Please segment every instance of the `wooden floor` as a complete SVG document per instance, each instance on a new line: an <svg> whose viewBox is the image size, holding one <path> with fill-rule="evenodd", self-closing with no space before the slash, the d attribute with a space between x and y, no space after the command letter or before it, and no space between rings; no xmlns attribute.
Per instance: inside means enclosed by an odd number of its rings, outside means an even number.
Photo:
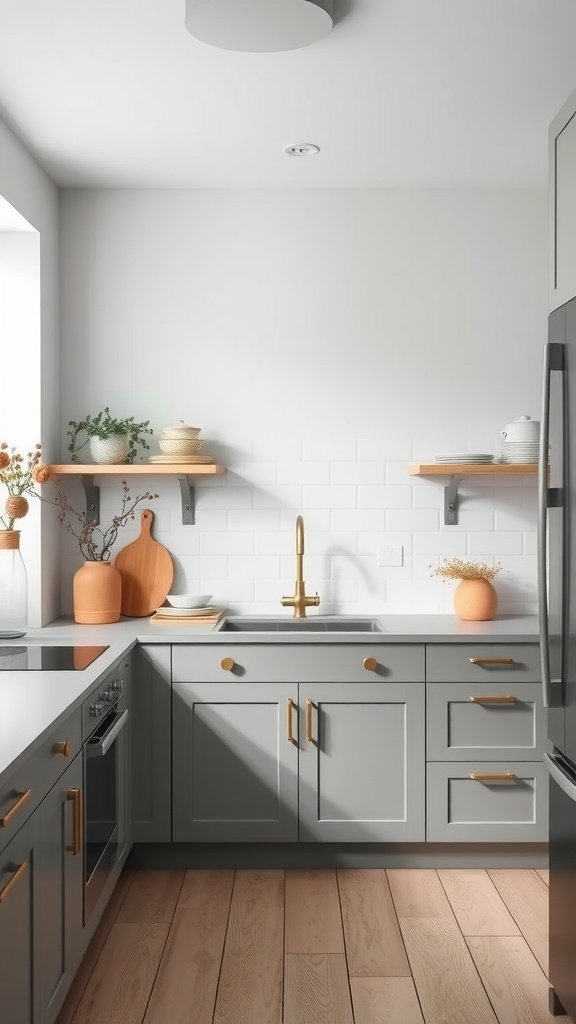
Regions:
<svg viewBox="0 0 576 1024"><path fill-rule="evenodd" d="M354 1024L549 1024L569 1019L550 1016L547 1007L547 872L527 870L421 870L211 871L125 871L87 953L57 1024Z"/></svg>

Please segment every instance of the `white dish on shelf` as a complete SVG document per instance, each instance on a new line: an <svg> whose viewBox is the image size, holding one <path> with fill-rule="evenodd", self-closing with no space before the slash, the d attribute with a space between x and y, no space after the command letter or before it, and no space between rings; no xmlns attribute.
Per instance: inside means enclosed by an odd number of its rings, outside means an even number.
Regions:
<svg viewBox="0 0 576 1024"><path fill-rule="evenodd" d="M172 607L180 609L193 609L207 607L213 595L177 594L168 594L166 599Z"/></svg>
<svg viewBox="0 0 576 1024"><path fill-rule="evenodd" d="M164 605L155 609L157 614L163 617L182 617L199 618L213 615L218 609L214 606L207 605L200 608L178 608Z"/></svg>

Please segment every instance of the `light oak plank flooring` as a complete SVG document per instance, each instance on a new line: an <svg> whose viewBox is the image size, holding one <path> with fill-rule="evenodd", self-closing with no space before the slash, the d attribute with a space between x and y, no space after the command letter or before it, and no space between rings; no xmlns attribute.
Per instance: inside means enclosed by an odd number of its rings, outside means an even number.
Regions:
<svg viewBox="0 0 576 1024"><path fill-rule="evenodd" d="M537 873L538 873L548 887L549 884L549 870L547 869L538 869Z"/></svg>
<svg viewBox="0 0 576 1024"><path fill-rule="evenodd" d="M97 929L56 1024L550 1024L569 1020L550 1016L547 1006L547 873L533 870L373 870L325 871L157 871L125 872Z"/></svg>

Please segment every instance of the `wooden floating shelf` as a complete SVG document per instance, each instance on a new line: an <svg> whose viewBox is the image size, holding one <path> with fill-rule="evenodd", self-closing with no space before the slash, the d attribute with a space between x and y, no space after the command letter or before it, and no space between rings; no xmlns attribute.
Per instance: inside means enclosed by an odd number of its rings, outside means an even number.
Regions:
<svg viewBox="0 0 576 1024"><path fill-rule="evenodd" d="M539 472L537 464L459 464L440 464L436 463L430 464L415 463L408 467L409 474L417 476L438 475L476 475L491 474L495 475L508 474L530 474Z"/></svg>
<svg viewBox="0 0 576 1024"><path fill-rule="evenodd" d="M216 464L177 463L155 464L142 463L130 464L50 464L54 475L71 475L80 477L86 496L86 510L88 521L98 525L100 513L100 487L94 481L94 476L113 475L123 477L139 475L172 476L177 477L180 487L183 525L193 525L195 521L195 494L191 477L223 475L226 467Z"/></svg>

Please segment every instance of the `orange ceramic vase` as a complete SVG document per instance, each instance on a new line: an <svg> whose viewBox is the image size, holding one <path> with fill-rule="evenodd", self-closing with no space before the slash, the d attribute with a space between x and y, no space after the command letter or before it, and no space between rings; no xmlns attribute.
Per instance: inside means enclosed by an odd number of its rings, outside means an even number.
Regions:
<svg viewBox="0 0 576 1024"><path fill-rule="evenodd" d="M490 620L495 617L497 606L497 592L491 583L487 580L461 580L454 593L454 608L456 616L462 620L471 621L479 621Z"/></svg>
<svg viewBox="0 0 576 1024"><path fill-rule="evenodd" d="M100 561L87 561L76 573L73 580L73 594L74 618L77 623L88 624L100 624L116 622L120 619L121 601L121 577L119 572L110 562Z"/></svg>

